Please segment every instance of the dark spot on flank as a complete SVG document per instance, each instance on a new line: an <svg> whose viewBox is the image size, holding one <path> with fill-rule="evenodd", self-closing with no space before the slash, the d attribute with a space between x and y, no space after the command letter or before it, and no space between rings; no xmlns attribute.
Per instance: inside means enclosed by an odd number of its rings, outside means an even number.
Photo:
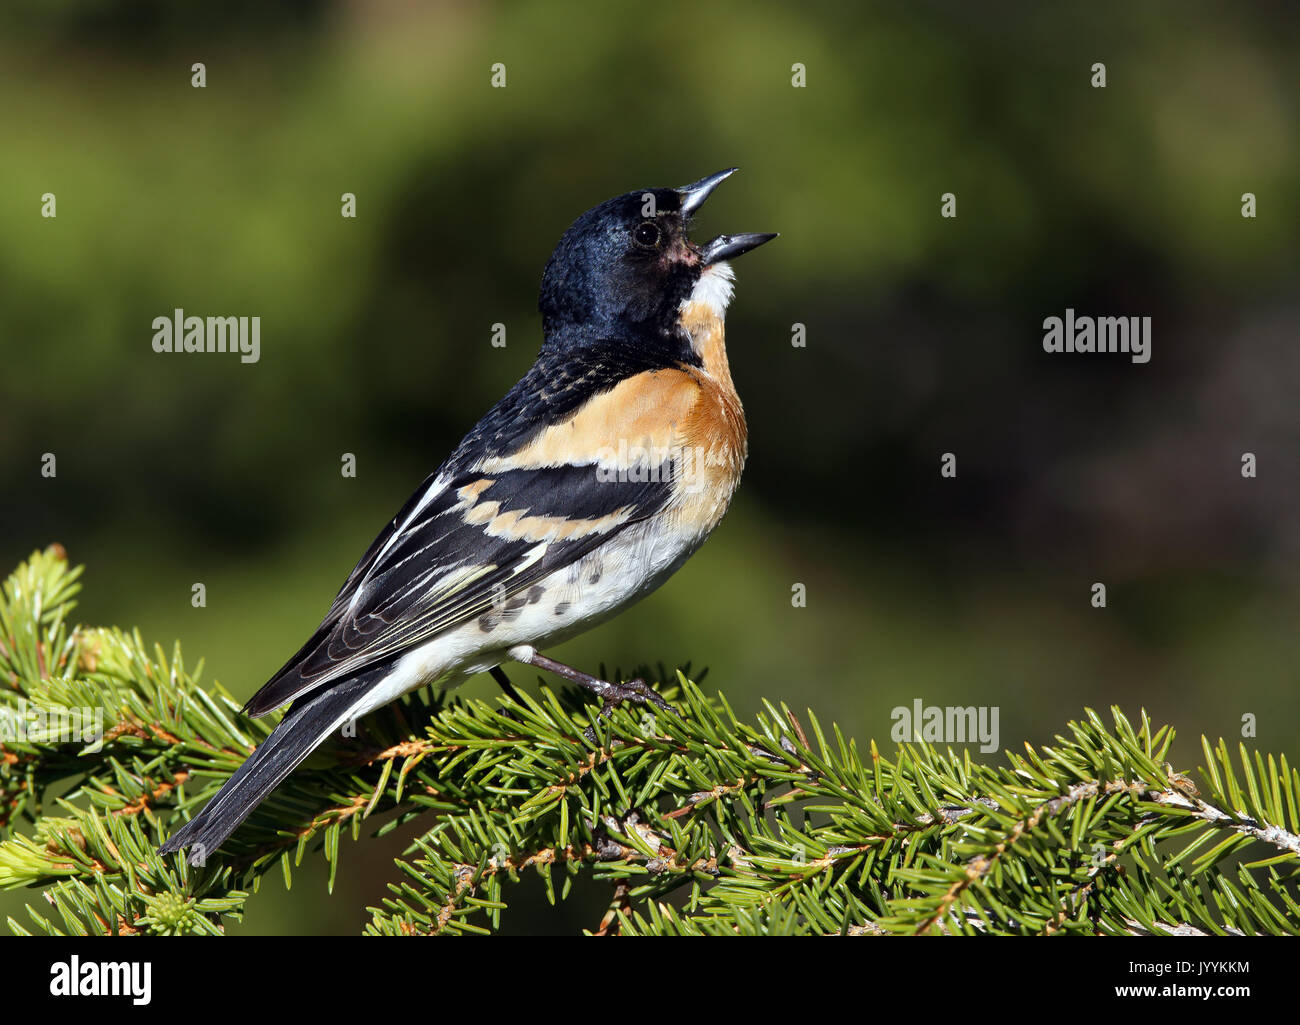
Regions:
<svg viewBox="0 0 1300 1025"><path fill-rule="evenodd" d="M500 619L494 614L488 613L480 616L478 620L479 629L485 633L490 633L499 625Z"/></svg>
<svg viewBox="0 0 1300 1025"><path fill-rule="evenodd" d="M529 604L535 604L541 599L545 592L545 588L540 585L535 585L528 590L527 596Z"/></svg>
<svg viewBox="0 0 1300 1025"><path fill-rule="evenodd" d="M506 604L500 616L504 621L509 622L518 618L527 603L527 598L522 596L511 600Z"/></svg>
<svg viewBox="0 0 1300 1025"><path fill-rule="evenodd" d="M555 608L555 615L560 616L564 615L569 610L571 603L567 601L563 601L558 603Z"/></svg>

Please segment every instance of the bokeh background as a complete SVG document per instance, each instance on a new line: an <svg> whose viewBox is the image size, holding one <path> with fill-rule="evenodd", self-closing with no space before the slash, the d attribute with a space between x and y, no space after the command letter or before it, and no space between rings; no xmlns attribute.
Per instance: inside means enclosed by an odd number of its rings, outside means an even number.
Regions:
<svg viewBox="0 0 1300 1025"><path fill-rule="evenodd" d="M1300 474L1298 22L1293 4L726 4L432 3L314 0L277 4L17 0L0 12L0 555L6 569L53 540L88 567L80 619L129 626L206 661L205 678L249 696L313 628L354 561L410 492L531 361L540 338L535 293L549 250L575 215L609 195L740 166L700 217L700 233L780 230L780 240L741 261L728 330L733 371L751 423L751 461L734 508L713 539L666 587L620 619L552 653L581 666L691 663L745 715L778 698L889 747L892 708L910 703L999 705L1002 745L1047 741L1086 706L1119 705L1177 725L1180 768L1198 763L1198 735L1239 737L1243 714L1258 716L1260 747L1300 756ZM353 847L331 900L318 873L299 876L291 893L272 875L236 932L356 932L392 877L398 838ZM151 320L178 307L195 314L261 316L262 360L154 354ZM1042 353L1042 320L1069 307L1082 314L1152 316L1153 360ZM521 887L510 930L575 930L598 921L603 892L550 916L537 888ZM957 454L958 478L940 478L940 453ZM941 193L957 194L958 218L940 218ZM1108 608L1090 606L1092 582L1108 584ZM357 219L340 217L341 193L357 194ZM207 88L191 88L192 62L207 64ZM1258 478L1239 475L1245 451L1258 455ZM39 216L44 192L57 194L57 219ZM190 607L193 582L207 584L207 608ZM39 476L44 452L57 454L57 478ZM342 453L356 453L358 477L340 476ZM1107 64L1107 88L1090 87L1095 61ZM1243 192L1257 195L1258 217L1241 217ZM506 89L489 87L495 62L506 65ZM807 608L791 607L793 584L807 585ZM489 344L495 322L507 325L506 348ZM805 64L807 88L791 87L793 63ZM794 323L806 325L806 348L790 345Z"/></svg>

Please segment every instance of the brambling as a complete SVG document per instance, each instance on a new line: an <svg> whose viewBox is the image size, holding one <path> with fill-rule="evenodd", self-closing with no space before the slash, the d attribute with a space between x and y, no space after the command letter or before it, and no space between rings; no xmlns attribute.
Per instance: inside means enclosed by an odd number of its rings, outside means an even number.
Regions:
<svg viewBox="0 0 1300 1025"><path fill-rule="evenodd" d="M453 685L486 670L513 694L501 664L513 661L546 670L591 690L608 706L627 701L670 707L644 681L609 682L552 660L538 650L585 632L658 587L698 549L723 516L737 487L747 452L746 422L730 375L724 340L724 313L732 294L733 272L726 261L774 239L773 233L722 235L698 246L687 238L691 218L734 167L684 187L638 190L607 201L582 214L564 234L544 270L539 301L544 340L535 363L420 487L355 565L315 634L244 706L256 718L292 701L287 714L196 817L160 845L160 854L190 847L190 862L200 865L302 760L338 728L426 683Z"/></svg>

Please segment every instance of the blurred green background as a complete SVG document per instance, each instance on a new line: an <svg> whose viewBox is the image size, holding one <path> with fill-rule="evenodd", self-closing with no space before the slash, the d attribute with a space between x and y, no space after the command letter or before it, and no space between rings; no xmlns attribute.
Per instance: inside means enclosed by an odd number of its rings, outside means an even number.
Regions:
<svg viewBox="0 0 1300 1025"><path fill-rule="evenodd" d="M1260 748L1300 756L1300 473L1298 26L1293 4L879 5L314 2L200 5L21 0L0 13L0 464L3 567L56 540L88 568L80 620L125 625L207 660L206 676L247 697L299 646L377 530L532 359L540 338L534 296L549 250L575 216L610 195L741 166L703 211L698 233L779 230L779 241L742 260L728 326L732 367L750 419L751 459L734 508L713 539L668 585L625 616L551 653L579 666L694 663L743 715L779 698L890 747L891 709L912 703L1000 706L1002 745L1046 741L1084 708L1117 704L1178 726L1180 768L1199 761L1198 735L1239 737L1243 714L1258 716ZM392 877L402 837L348 851L335 897L323 899L323 873L269 878L239 932L356 932ZM1153 360L1042 353L1042 320L1069 307L1082 314L1152 316ZM191 314L261 316L261 360L154 354L151 321L179 306ZM593 891L556 916L525 886L511 930L594 928L606 895ZM958 479L939 477L940 453L957 455ZM1109 608L1090 607L1092 582L1108 584ZM1257 453L1258 479L1239 476L1244 451ZM357 219L340 217L341 193L356 193ZM959 217L940 218L940 194L952 191ZM1258 196L1258 218L1240 216L1242 192ZM57 219L39 216L44 192L57 194ZM192 62L206 63L207 88L191 88ZM207 584L207 608L190 607L193 582ZM56 479L39 476L44 452L58 456ZM342 453L356 453L358 477L340 476ZM1095 61L1107 64L1107 88L1090 87ZM807 608L791 607L793 584L807 584ZM495 62L506 65L506 89L489 87ZM805 64L807 88L791 88L793 63ZM794 323L806 324L807 348L791 347ZM489 343L496 322L508 326L505 349Z"/></svg>

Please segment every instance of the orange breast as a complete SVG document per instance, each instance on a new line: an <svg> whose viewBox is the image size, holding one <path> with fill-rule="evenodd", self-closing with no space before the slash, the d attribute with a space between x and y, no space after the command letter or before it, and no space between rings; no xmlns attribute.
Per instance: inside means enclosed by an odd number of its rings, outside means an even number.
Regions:
<svg viewBox="0 0 1300 1025"><path fill-rule="evenodd" d="M593 397L569 418L542 431L527 444L510 454L482 459L475 467L485 473L563 465L583 465L596 456L607 468L628 469L634 464L657 465L668 457L676 463L674 494L670 514L687 534L706 534L719 521L738 485L747 453L747 434L743 410L732 381L727 360L722 319L706 303L692 303L683 312L683 323L702 359L703 367L685 365L640 373Z"/></svg>
<svg viewBox="0 0 1300 1025"><path fill-rule="evenodd" d="M724 322L715 309L705 303L696 302L684 307L682 321L703 361L703 368L685 367L699 388L695 401L682 426L683 445L693 453L686 477L688 497L682 506L682 515L710 531L725 511L739 483L747 453L747 428L742 405L731 378L725 345Z"/></svg>

